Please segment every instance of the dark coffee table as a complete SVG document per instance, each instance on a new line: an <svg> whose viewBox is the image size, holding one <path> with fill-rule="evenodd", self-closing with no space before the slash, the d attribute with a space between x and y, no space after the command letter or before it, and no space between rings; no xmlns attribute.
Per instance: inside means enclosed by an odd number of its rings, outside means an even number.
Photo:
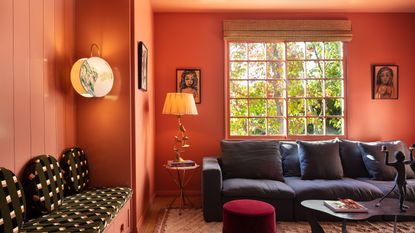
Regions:
<svg viewBox="0 0 415 233"><path fill-rule="evenodd" d="M344 213L334 212L323 204L325 200L306 200L301 202L302 206L306 207L307 211L307 219L311 227L313 233L324 233L324 230L318 222L314 214L314 211L318 211L334 216L343 220L342 225L342 233L347 233L347 220L365 220L371 217L376 216L395 216L394 227L394 232L396 232L397 216L415 216L415 203L407 201L403 203L409 207L405 212L401 212L399 206L399 200L397 199L387 198L382 201L380 206L378 207L375 206L380 199L376 199L372 201L362 202L358 202L367 208L369 212L361 213Z"/></svg>

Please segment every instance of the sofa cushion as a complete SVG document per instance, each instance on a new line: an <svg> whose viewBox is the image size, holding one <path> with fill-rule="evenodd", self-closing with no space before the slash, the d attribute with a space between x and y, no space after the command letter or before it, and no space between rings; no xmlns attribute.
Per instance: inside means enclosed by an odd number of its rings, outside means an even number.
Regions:
<svg viewBox="0 0 415 233"><path fill-rule="evenodd" d="M311 142L301 141L297 141L298 147L298 152L300 160L301 175L302 179L339 179L343 177L343 170L339 153L339 146L338 142L334 140L328 141L317 141Z"/></svg>
<svg viewBox="0 0 415 233"><path fill-rule="evenodd" d="M322 179L308 180L303 180L298 177L285 177L285 183L289 186L295 191L296 199L300 202L307 199L329 199L335 200L339 198L351 198L358 201L367 201L382 197L383 194L382 191L373 185L365 182L350 178L346 178L335 180L326 180Z"/></svg>
<svg viewBox="0 0 415 233"><path fill-rule="evenodd" d="M26 211L25 200L24 193L21 185L14 173L9 170L5 168L0 168L0 182L2 187L0 189L0 232L19 232L24 220Z"/></svg>
<svg viewBox="0 0 415 233"><path fill-rule="evenodd" d="M282 159L283 168L283 172L284 176L297 176L297 177L301 176L300 163L300 162L298 154L298 147L296 143L297 142L285 142L281 141L280 144L280 151Z"/></svg>
<svg viewBox="0 0 415 233"><path fill-rule="evenodd" d="M235 178L231 179L225 179L223 182L223 196L230 197L234 196L239 197L250 198L248 197L257 198L285 199L290 199L294 198L295 194L292 188L291 188L284 183L279 181L271 180L250 179Z"/></svg>
<svg viewBox="0 0 415 233"><path fill-rule="evenodd" d="M387 194L393 187L395 183L394 181L385 181L375 180L368 178L358 178L359 181L361 181L369 183L375 186L381 190L384 194ZM406 195L405 199L408 201L415 201L415 179L409 179L407 180L406 191ZM389 198L399 198L399 193L398 188L395 188L394 191L387 196Z"/></svg>
<svg viewBox="0 0 415 233"><path fill-rule="evenodd" d="M222 156L222 166L224 178L244 178L282 180L283 182L281 157L279 151L279 142L274 140L268 141L228 141L224 140L221 142Z"/></svg>
<svg viewBox="0 0 415 233"><path fill-rule="evenodd" d="M26 196L26 200L28 200L28 205L33 210L33 214L37 215L50 213L61 205L64 195L64 185L61 170L58 162L53 156L47 155L42 155L32 159L25 168L24 173L24 179L23 184L25 188Z"/></svg>
<svg viewBox="0 0 415 233"><path fill-rule="evenodd" d="M65 195L70 195L82 192L82 191L87 185L89 181L89 174L88 165L85 154L83 150L77 147L73 147L64 151L61 158L60 163L62 170L65 183Z"/></svg>
<svg viewBox="0 0 415 233"><path fill-rule="evenodd" d="M369 177L369 175L362 158L361 152L359 148L358 141L353 141L341 139L339 139L339 150L343 168L344 176L347 177L353 178L360 177Z"/></svg>
<svg viewBox="0 0 415 233"><path fill-rule="evenodd" d="M362 153L364 163L371 177L376 180L394 180L396 175L396 171L394 167L389 166L385 165L384 161L385 157L384 152L380 151L384 144L389 152L389 161L391 162L395 161L394 154L398 151L402 151L405 155L406 159L410 158L409 157L409 152L405 145L402 141L389 141L385 142L377 142L363 143L359 143L359 147ZM414 173L407 165L405 170L407 177L412 178L414 177Z"/></svg>

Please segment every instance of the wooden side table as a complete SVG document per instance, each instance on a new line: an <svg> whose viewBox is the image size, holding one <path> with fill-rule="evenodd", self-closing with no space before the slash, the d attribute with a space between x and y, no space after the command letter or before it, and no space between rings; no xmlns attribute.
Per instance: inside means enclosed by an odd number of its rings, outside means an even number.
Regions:
<svg viewBox="0 0 415 233"><path fill-rule="evenodd" d="M193 166L174 167L166 165L163 165L167 170L169 174L179 189L179 193L170 203L168 207L168 209L172 207L177 198L179 198L179 215L181 215L182 209L187 205L191 205L189 206L193 207L193 204L185 192L185 188L189 181L190 181L199 165L196 164ZM187 175L186 177L186 173L190 173Z"/></svg>

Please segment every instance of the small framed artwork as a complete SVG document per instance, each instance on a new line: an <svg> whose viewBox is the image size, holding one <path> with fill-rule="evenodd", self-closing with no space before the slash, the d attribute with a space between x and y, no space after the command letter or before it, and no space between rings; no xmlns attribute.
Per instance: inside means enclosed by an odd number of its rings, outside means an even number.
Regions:
<svg viewBox="0 0 415 233"><path fill-rule="evenodd" d="M147 70L148 56L148 52L147 48L141 40L138 44L138 88L144 91L147 91Z"/></svg>
<svg viewBox="0 0 415 233"><path fill-rule="evenodd" d="M398 65L372 65L372 99L398 99Z"/></svg>
<svg viewBox="0 0 415 233"><path fill-rule="evenodd" d="M176 72L176 92L183 93L188 93L193 94L195 101L196 105L201 103L201 70L199 69L177 69Z"/></svg>

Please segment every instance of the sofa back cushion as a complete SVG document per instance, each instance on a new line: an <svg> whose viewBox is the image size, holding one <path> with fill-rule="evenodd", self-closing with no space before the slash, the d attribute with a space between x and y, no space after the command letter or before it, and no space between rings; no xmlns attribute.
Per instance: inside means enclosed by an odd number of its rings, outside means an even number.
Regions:
<svg viewBox="0 0 415 233"><path fill-rule="evenodd" d="M367 170L363 161L361 152L359 148L359 142L357 141L353 141L341 139L339 139L339 143L340 155L343 168L344 176L347 177L353 178L360 177L369 177L369 175Z"/></svg>
<svg viewBox="0 0 415 233"><path fill-rule="evenodd" d="M339 144L337 140L332 140L330 141L319 141L311 142L301 141L297 141L298 147L298 153L300 158L301 178L306 180L309 179L341 179L343 176L343 170L339 153Z"/></svg>
<svg viewBox="0 0 415 233"><path fill-rule="evenodd" d="M252 140L244 141L230 141L224 140L221 141L222 157L222 163L223 175L225 179L234 178L269 179L283 181L281 157L279 150L279 142L274 140L268 141L256 141Z"/></svg>
<svg viewBox="0 0 415 233"><path fill-rule="evenodd" d="M61 205L64 195L64 185L61 170L58 162L53 156L47 155L42 155L32 159L25 168L24 173L24 184L26 195L26 199L32 210L34 215L46 214L51 212L56 209Z"/></svg>
<svg viewBox="0 0 415 233"><path fill-rule="evenodd" d="M281 141L280 144L280 151L282 159L283 169L283 175L289 177L293 176L297 177L301 177L300 162L298 154L298 147L296 142L285 142Z"/></svg>
<svg viewBox="0 0 415 233"><path fill-rule="evenodd" d="M406 146L402 141L386 141L382 142L359 143L359 147L361 151L363 160L366 167L371 177L376 180L383 180L387 181L390 180L394 180L396 175L396 171L393 167L385 165L384 161L385 157L384 152L380 151L384 144L389 152L389 161L391 162L395 161L394 155L396 151L402 151L405 155L405 159L408 160L409 158L409 151ZM405 168L407 178L413 178L415 177L414 173L407 164Z"/></svg>
<svg viewBox="0 0 415 233"><path fill-rule="evenodd" d="M9 170L5 168L0 168L0 180L1 184L0 193L0 232L20 232L19 230L23 223L26 211L25 202L25 198L24 193L22 187L15 174Z"/></svg>
<svg viewBox="0 0 415 233"><path fill-rule="evenodd" d="M60 163L62 170L65 183L65 195L70 195L82 192L89 182L89 176L88 163L85 154L83 150L77 147L73 147L64 151L61 158Z"/></svg>

